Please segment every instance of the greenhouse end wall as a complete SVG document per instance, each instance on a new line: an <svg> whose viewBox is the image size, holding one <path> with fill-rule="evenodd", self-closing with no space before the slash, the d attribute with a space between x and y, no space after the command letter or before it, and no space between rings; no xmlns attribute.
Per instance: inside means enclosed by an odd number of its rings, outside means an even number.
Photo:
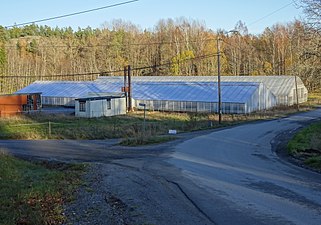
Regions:
<svg viewBox="0 0 321 225"><path fill-rule="evenodd" d="M277 98L273 95L271 91L265 87L261 82L259 86L259 87L248 100L246 103L246 107L245 111L246 113L250 113L256 111L266 110L275 107L277 104Z"/></svg>

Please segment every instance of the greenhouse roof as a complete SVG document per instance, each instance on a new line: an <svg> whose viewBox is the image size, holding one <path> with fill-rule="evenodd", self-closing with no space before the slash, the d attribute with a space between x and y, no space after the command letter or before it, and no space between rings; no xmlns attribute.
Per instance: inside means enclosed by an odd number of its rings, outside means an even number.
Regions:
<svg viewBox="0 0 321 225"><path fill-rule="evenodd" d="M164 82L160 83L156 82L145 82L143 83L137 83L133 84L133 98L143 100L161 100L184 101L214 102L218 102L218 87L217 83L211 82ZM259 85L258 83L221 83L222 102L231 102L244 103L248 101L249 99L257 89Z"/></svg>
<svg viewBox="0 0 321 225"><path fill-rule="evenodd" d="M283 76L221 76L221 82L256 82L263 83L274 95L279 96L285 96L290 94L294 87L295 83L295 76L287 76L281 75ZM132 83L143 82L159 82L157 83L166 82L217 82L217 76L132 76ZM110 76L106 77L102 76L97 79L97 82L118 82L123 81L123 76ZM303 85L302 79L297 78L298 85Z"/></svg>
<svg viewBox="0 0 321 225"><path fill-rule="evenodd" d="M106 92L107 88L110 89L110 87L105 87L107 86L102 84L98 84L95 82L88 82L62 81L37 81L15 93L27 93L32 91L35 92L42 92L42 96L53 97L65 97L78 98L87 97L87 94L91 92L94 93ZM119 93L120 89L118 89Z"/></svg>
<svg viewBox="0 0 321 225"><path fill-rule="evenodd" d="M132 85L132 95L134 99L143 100L160 100L185 101L218 102L218 87L217 82L182 82L164 81L160 82L156 81L147 81L137 82L134 78ZM115 93L120 92L124 82L120 79L114 79L112 80L106 79L94 82L51 81L37 81L17 92L17 93L42 92L42 96L49 97L67 97L78 98L87 97L89 93ZM221 84L222 102L244 103L248 101L253 94L259 87L260 83L248 82L222 82Z"/></svg>

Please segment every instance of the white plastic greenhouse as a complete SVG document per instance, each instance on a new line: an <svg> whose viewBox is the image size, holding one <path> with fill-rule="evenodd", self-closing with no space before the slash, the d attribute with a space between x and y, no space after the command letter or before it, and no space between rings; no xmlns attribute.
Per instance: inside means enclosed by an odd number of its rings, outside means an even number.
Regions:
<svg viewBox="0 0 321 225"><path fill-rule="evenodd" d="M307 102L308 93L307 89L302 81L299 77L291 76L221 76L221 82L254 82L263 83L265 87L271 91L276 97L277 101L277 105L286 105L290 106L297 103L296 100L296 89L298 92L298 99L299 103ZM217 82L217 76L138 76L132 78L132 82L155 82L159 83L164 82ZM110 77L105 77L103 76L97 79L97 81L102 82L114 82L122 80L124 78L118 76ZM295 88L297 83L297 89Z"/></svg>
<svg viewBox="0 0 321 225"><path fill-rule="evenodd" d="M142 103L146 104L146 108L152 110L170 111L191 112L218 112L218 88L217 77L213 76L156 76L150 77L132 77L132 92L133 106L135 107ZM258 77L222 77L221 89L222 103L222 113L249 113L255 111L268 109L280 104L293 105L296 101L295 77L289 76L276 76L268 77L256 76ZM111 77L101 77L95 81L91 82L53 81L37 81L17 92L17 93L42 92L42 99L43 105L55 105L74 106L74 100L77 98L82 98L101 93L121 93L121 88L124 84L123 77L109 76ZM307 91L301 80L297 78L299 102L304 102L307 98Z"/></svg>
<svg viewBox="0 0 321 225"><path fill-rule="evenodd" d="M211 82L186 82L188 83L174 82L171 83L167 82L159 83L145 82L143 83L136 83L133 87L133 98L135 99L136 107L140 103L146 104L146 108L151 110L164 111L197 112L218 112L218 96L217 83ZM246 83L224 82L221 83L222 111L224 113L248 113L259 110L270 108L276 105L276 100L274 95L265 88L263 84L259 83Z"/></svg>

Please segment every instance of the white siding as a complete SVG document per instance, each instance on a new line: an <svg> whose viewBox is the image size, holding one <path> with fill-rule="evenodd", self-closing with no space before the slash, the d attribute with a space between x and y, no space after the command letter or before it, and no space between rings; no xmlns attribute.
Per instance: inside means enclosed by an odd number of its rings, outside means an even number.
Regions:
<svg viewBox="0 0 321 225"><path fill-rule="evenodd" d="M108 105L108 101L107 99L95 100L86 100L86 111L82 113L79 109L79 100L75 100L75 115L78 117L85 117L89 118L107 116L123 115L126 114L126 107L125 98L113 98L115 99L110 99L110 104L111 108L109 110Z"/></svg>

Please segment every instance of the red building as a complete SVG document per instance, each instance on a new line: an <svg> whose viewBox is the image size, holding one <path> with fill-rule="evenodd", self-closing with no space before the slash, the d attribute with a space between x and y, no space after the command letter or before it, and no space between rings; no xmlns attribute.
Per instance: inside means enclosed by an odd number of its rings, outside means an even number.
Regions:
<svg viewBox="0 0 321 225"><path fill-rule="evenodd" d="M42 106L41 101L41 93L30 93L26 94L16 94L4 95L0 95L0 117L10 116L12 115L16 115L22 112L26 112L41 109Z"/></svg>

